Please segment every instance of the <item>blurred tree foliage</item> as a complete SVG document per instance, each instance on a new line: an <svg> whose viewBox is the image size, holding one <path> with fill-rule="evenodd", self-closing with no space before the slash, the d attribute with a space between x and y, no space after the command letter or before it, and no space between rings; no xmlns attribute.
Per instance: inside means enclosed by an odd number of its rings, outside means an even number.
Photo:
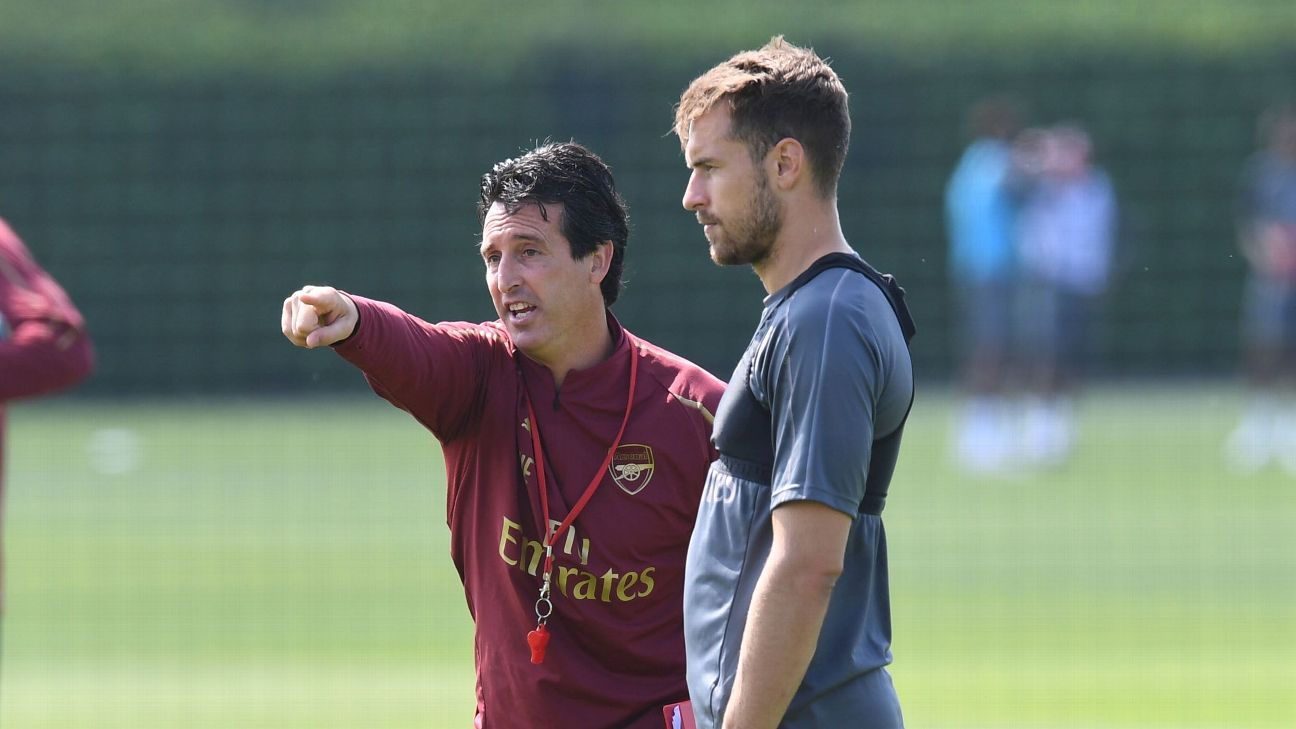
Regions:
<svg viewBox="0 0 1296 729"><path fill-rule="evenodd" d="M173 76L231 72L318 75L408 67L429 67L491 75L524 72L533 58L557 47L602 57L626 54L647 56L662 65L723 56L732 49L752 46L778 32L801 44L843 46L926 63L969 54L1015 57L1046 51L1147 50L1213 56L1277 49L1289 45L1296 25L1296 4L1286 0L805 0L639 0L552 0L542 3L475 3L453 0L45 0L7 0L0 4L0 59L34 65Z"/></svg>

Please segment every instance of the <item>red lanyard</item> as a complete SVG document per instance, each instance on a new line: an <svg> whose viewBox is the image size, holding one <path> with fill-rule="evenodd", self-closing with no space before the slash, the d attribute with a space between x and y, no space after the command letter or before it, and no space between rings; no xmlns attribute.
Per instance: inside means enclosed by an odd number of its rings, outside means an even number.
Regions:
<svg viewBox="0 0 1296 729"><path fill-rule="evenodd" d="M536 629L528 633L527 638L533 664L543 663L549 638L547 622L554 609L550 598L553 563L553 545L583 510L595 492L605 479L604 473L610 465L626 429L633 405L636 387L638 358L635 351L634 341L625 333L629 346L630 366L629 389L625 411L620 428L605 457L581 496L567 516L543 541L545 553L540 591L535 607L538 622ZM544 527L547 533L551 524L548 500L548 490L544 458L539 431L539 427L530 398L523 382L523 387L530 427L531 438L537 466L538 486Z"/></svg>

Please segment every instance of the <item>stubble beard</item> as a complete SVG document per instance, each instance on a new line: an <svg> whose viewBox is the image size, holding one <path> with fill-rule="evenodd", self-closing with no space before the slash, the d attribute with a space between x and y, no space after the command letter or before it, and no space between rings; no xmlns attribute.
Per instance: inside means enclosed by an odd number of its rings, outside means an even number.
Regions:
<svg viewBox="0 0 1296 729"><path fill-rule="evenodd" d="M709 250L712 258L717 265L758 265L769 257L782 226L782 216L778 201L771 191L765 178L758 175L745 215L734 220L728 227L733 233L727 239L712 243Z"/></svg>

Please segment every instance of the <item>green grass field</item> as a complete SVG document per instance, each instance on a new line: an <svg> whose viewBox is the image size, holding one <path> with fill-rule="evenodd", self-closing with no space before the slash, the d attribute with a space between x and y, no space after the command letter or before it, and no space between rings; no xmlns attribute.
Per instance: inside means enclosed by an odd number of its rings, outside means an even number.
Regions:
<svg viewBox="0 0 1296 729"><path fill-rule="evenodd" d="M370 400L113 404L49 402L12 408L6 509L7 585L0 723L5 729L462 728L472 725L471 625L446 548L443 475L434 440L403 414ZM945 450L950 400L929 393L915 411L887 515L892 558L897 686L914 729L1161 727L1296 727L1296 481L1275 472L1243 479L1227 475L1218 448L1239 406L1233 390L1185 385L1176 389L1129 388L1096 392L1083 406L1082 450L1069 468L999 480L972 480L950 465Z"/></svg>

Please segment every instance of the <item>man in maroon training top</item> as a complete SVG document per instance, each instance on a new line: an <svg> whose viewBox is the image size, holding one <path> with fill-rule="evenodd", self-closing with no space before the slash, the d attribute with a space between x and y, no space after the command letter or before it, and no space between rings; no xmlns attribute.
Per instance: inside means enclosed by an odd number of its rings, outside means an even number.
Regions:
<svg viewBox="0 0 1296 729"><path fill-rule="evenodd" d="M665 704L687 700L681 613L684 561L707 467L715 454L710 444L711 420L724 385L704 370L633 335L607 310L618 296L628 230L625 206L603 161L578 144L551 144L498 164L482 178L479 211L486 282L500 320L489 323L427 323L392 306L324 287L306 286L283 302L282 331L298 347L329 347L361 369L375 392L412 415L441 440L448 474L447 518L452 551L476 626L477 727L660 728Z"/></svg>
<svg viewBox="0 0 1296 729"><path fill-rule="evenodd" d="M94 363L92 345L86 333L83 319L61 287L34 260L20 238L0 219L0 470L3 466L4 405L10 400L41 395L72 386L90 374ZM3 580L0 574L0 608L3 604ZM3 493L3 482L0 478L0 497Z"/></svg>

